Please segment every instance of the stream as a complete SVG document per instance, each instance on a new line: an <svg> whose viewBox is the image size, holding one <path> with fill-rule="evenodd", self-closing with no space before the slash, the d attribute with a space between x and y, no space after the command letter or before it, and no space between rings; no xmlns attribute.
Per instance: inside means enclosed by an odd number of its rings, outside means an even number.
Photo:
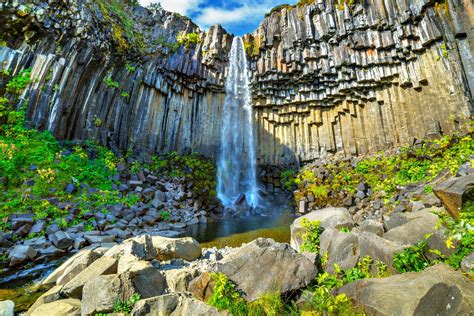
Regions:
<svg viewBox="0 0 474 316"><path fill-rule="evenodd" d="M188 226L181 235L181 237L193 237L199 242L203 248L208 248L215 247L220 248L227 247L236 247L260 237L271 238L279 242L290 242L290 226L294 219L294 215L290 207L284 206L274 211L271 216L257 216L237 218L231 218L207 223ZM27 265L21 270L15 270L9 271L7 267L2 267L0 274L0 301L5 300L11 300L15 302L15 312L22 312L27 310L36 300L40 296L51 287L38 286L39 282L51 273L62 263L69 257L67 255L63 257L43 263L32 265Z"/></svg>

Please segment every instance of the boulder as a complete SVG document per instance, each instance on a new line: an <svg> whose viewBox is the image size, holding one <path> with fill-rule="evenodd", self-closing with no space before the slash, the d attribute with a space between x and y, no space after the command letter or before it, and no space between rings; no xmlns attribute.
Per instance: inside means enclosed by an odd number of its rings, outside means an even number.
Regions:
<svg viewBox="0 0 474 316"><path fill-rule="evenodd" d="M320 235L320 255L322 256L328 252L328 258L327 271L333 274L334 268L334 264L337 264L340 268L344 270L352 268L357 264L359 257L358 239L356 234L352 233L344 233L332 228L328 228Z"/></svg>
<svg viewBox="0 0 474 316"><path fill-rule="evenodd" d="M172 260L170 259L181 258L187 261L192 261L199 258L201 255L201 247L197 241L192 238L188 237L180 238L170 238L158 236L153 236L152 239L153 246L157 254L156 258L161 261Z"/></svg>
<svg viewBox="0 0 474 316"><path fill-rule="evenodd" d="M393 258L396 253L403 251L404 248L400 245L372 233L368 232L362 232L358 234L358 239L360 258L364 258L369 255L374 261L380 261L385 263L388 267L391 272L396 272L393 268Z"/></svg>
<svg viewBox="0 0 474 316"><path fill-rule="evenodd" d="M285 293L308 285L317 274L317 269L313 263L305 257L298 253L287 244L277 243L271 239L259 238L251 242L233 250L217 263L217 271L223 273L232 281L236 283L238 288L244 292L244 298L249 301L254 301L264 294L278 292Z"/></svg>
<svg viewBox="0 0 474 316"><path fill-rule="evenodd" d="M4 300L6 301L0 301L0 316L14 316L14 307L15 305L13 301L9 300Z"/></svg>
<svg viewBox="0 0 474 316"><path fill-rule="evenodd" d="M364 307L368 315L399 315L403 316L414 315L470 315L474 309L474 284L459 272L451 270L447 265L439 264L417 273L411 272L384 278L359 280L348 284L341 288L338 293L344 293L358 305Z"/></svg>
<svg viewBox="0 0 474 316"><path fill-rule="evenodd" d="M430 234L435 232L438 220L438 216L425 210L413 213L406 214L406 218L408 222L402 225L389 230L384 234L384 238L399 244L402 245L411 245L415 244L424 239L427 234Z"/></svg>
<svg viewBox="0 0 474 316"><path fill-rule="evenodd" d="M167 282L169 290L175 292L182 292L189 291L190 284L195 278L199 276L199 270L192 268L182 268L184 269L179 269L165 270L164 272Z"/></svg>
<svg viewBox="0 0 474 316"><path fill-rule="evenodd" d="M147 261L138 261L128 271L117 275L104 275L96 277L86 282L83 289L82 306L82 314L93 314L113 311L116 300L126 301L135 293L140 294L142 298L149 298L163 294L166 289L166 278Z"/></svg>
<svg viewBox="0 0 474 316"><path fill-rule="evenodd" d="M88 280L95 278L99 276L104 275L115 274L117 271L117 265L118 261L114 258L108 257L103 256L95 261L64 285L61 291L62 294L68 297L73 298L81 299L84 285Z"/></svg>
<svg viewBox="0 0 474 316"><path fill-rule="evenodd" d="M44 304L59 300L61 299L60 291L62 287L63 286L54 286L45 293L38 298L35 302L28 310L26 314L26 316L28 316L32 315L35 310L40 306Z"/></svg>
<svg viewBox="0 0 474 316"><path fill-rule="evenodd" d="M37 255L37 251L33 248L31 246L25 245L16 245L10 252L8 258L10 262L10 266L15 266L20 264L26 260L28 259L32 259Z"/></svg>
<svg viewBox="0 0 474 316"><path fill-rule="evenodd" d="M374 220L364 220L356 227L351 231L355 233L364 232L368 232L373 233L379 236L383 236L384 232L384 228L382 224Z"/></svg>
<svg viewBox="0 0 474 316"><path fill-rule="evenodd" d="M64 285L86 268L96 260L101 257L101 254L91 250L83 250L74 255L65 262L55 270L45 279L40 283L44 284L51 284Z"/></svg>
<svg viewBox="0 0 474 316"><path fill-rule="evenodd" d="M54 233L47 236L57 248L60 249L64 250L69 248L69 247L73 245L74 241L72 237L69 234L62 231L58 231Z"/></svg>
<svg viewBox="0 0 474 316"><path fill-rule="evenodd" d="M469 274L474 272L474 252L471 252L473 253L468 254L461 263L461 270L465 273Z"/></svg>
<svg viewBox="0 0 474 316"><path fill-rule="evenodd" d="M305 231L301 224L302 219L307 219L310 221L320 221L323 228L334 228L338 229L344 227L351 228L355 225L348 210L344 208L329 207L321 210L314 211L298 218L293 222L290 228L291 230L291 245L294 249L299 250L303 242L302 237Z"/></svg>
<svg viewBox="0 0 474 316"><path fill-rule="evenodd" d="M201 274L201 275L190 282L188 290L194 297L200 299L198 300L206 301L210 298L213 292L215 282L208 271Z"/></svg>
<svg viewBox="0 0 474 316"><path fill-rule="evenodd" d="M151 260L156 258L156 252L153 241L151 236L147 235L144 235L132 238L126 240L120 244L113 247L107 251L104 255L109 257L118 258L125 255L130 255L134 256L139 259L144 260Z"/></svg>
<svg viewBox="0 0 474 316"><path fill-rule="evenodd" d="M459 218L459 212L462 207L463 201L468 200L474 200L474 174L470 174L465 176L451 179L445 181L438 184L433 190L435 194L441 201L450 215L454 218Z"/></svg>
<svg viewBox="0 0 474 316"><path fill-rule="evenodd" d="M59 300L48 303L41 305L34 310L31 314L33 316L62 316L66 315L71 316L81 316L81 301L78 299L62 299L64 300Z"/></svg>
<svg viewBox="0 0 474 316"><path fill-rule="evenodd" d="M179 316L184 315L202 316L225 315L213 307L203 302L180 293L173 293L147 299L141 300L137 302L132 312L132 316L161 315Z"/></svg>

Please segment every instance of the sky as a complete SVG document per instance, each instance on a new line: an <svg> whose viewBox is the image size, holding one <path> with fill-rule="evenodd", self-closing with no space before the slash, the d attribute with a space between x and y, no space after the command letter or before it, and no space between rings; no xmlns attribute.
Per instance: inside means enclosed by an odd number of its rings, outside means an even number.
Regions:
<svg viewBox="0 0 474 316"><path fill-rule="evenodd" d="M258 26L266 14L274 7L283 3L294 4L298 1L296 0L206 0L139 0L143 7L151 3L160 2L163 8L172 12L177 12L190 18L203 29L207 29L214 24L220 24L230 33L237 35L242 35L253 32Z"/></svg>

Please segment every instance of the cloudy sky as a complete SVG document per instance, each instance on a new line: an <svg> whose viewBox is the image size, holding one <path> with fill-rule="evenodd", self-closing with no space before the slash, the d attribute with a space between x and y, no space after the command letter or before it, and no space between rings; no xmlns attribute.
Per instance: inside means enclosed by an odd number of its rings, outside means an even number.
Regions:
<svg viewBox="0 0 474 316"><path fill-rule="evenodd" d="M159 2L166 10L179 13L187 16L193 19L201 28L206 29L210 26L218 23L222 25L228 32L240 35L251 32L256 29L266 13L274 7L283 3L294 4L298 0L203 0L140 0L141 4L145 6L154 2Z"/></svg>

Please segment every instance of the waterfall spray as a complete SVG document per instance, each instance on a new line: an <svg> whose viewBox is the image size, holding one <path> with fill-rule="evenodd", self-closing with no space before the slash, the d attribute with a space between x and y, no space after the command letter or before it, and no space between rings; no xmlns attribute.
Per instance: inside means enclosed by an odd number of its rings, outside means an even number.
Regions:
<svg viewBox="0 0 474 316"><path fill-rule="evenodd" d="M218 197L226 208L234 205L239 196L244 193L249 206L257 207L259 200L258 189L256 175L256 145L253 124L252 99L249 84L249 76L247 59L242 38L235 37L232 44L230 59L229 72L225 84L226 95L224 103L220 153L218 164L218 182L217 189Z"/></svg>

